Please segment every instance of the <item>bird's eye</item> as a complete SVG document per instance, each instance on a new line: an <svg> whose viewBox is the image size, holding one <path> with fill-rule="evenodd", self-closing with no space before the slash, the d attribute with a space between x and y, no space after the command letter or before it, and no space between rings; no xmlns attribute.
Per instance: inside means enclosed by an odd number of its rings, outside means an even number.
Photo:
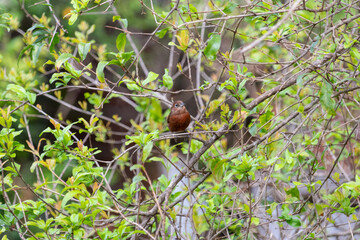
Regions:
<svg viewBox="0 0 360 240"><path fill-rule="evenodd" d="M180 105L179 104L175 104L175 107L180 107Z"/></svg>

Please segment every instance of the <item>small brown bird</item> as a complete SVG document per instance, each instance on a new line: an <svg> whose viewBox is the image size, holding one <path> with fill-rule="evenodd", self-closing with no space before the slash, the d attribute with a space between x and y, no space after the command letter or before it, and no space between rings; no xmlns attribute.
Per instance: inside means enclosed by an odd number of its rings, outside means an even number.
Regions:
<svg viewBox="0 0 360 240"><path fill-rule="evenodd" d="M185 104L181 101L175 101L171 107L171 111L167 119L168 124L170 131L174 132L178 132L183 131L187 128L190 123L191 119L190 115L185 106Z"/></svg>

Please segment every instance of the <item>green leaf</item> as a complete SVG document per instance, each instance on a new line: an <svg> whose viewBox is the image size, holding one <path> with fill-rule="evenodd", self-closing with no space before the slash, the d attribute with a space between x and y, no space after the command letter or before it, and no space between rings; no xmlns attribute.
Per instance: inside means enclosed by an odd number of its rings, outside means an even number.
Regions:
<svg viewBox="0 0 360 240"><path fill-rule="evenodd" d="M298 112L303 114L304 112L304 105L300 103L299 104L297 111L298 111Z"/></svg>
<svg viewBox="0 0 360 240"><path fill-rule="evenodd" d="M212 61L213 61L216 59L216 55L220 47L221 43L221 36L217 34L211 34L211 35L207 43L207 45L204 50L204 53L207 58Z"/></svg>
<svg viewBox="0 0 360 240"><path fill-rule="evenodd" d="M271 125L271 121L274 115L275 114L271 111L269 110L267 111L259 117L260 124L265 126L262 127L266 130L268 130ZM268 123L265 125L263 124Z"/></svg>
<svg viewBox="0 0 360 240"><path fill-rule="evenodd" d="M356 48L352 47L350 53L350 54L358 60L360 60L360 54L358 50Z"/></svg>
<svg viewBox="0 0 360 240"><path fill-rule="evenodd" d="M38 166L39 162L40 161L34 161L31 166L30 168L30 172L33 173L36 167Z"/></svg>
<svg viewBox="0 0 360 240"><path fill-rule="evenodd" d="M171 89L173 86L173 80L171 76L170 77L168 73L168 69L165 69L165 74L163 76L163 84L166 88Z"/></svg>
<svg viewBox="0 0 360 240"><path fill-rule="evenodd" d="M31 52L31 56L33 64L35 65L37 61L41 50L44 45L44 43L36 43L38 44L34 44L34 45Z"/></svg>
<svg viewBox="0 0 360 240"><path fill-rule="evenodd" d="M161 39L165 36L169 29L170 28L163 28L165 29L158 30L155 35L159 37Z"/></svg>
<svg viewBox="0 0 360 240"><path fill-rule="evenodd" d="M1 240L8 240L8 239L7 235L4 235Z"/></svg>
<svg viewBox="0 0 360 240"><path fill-rule="evenodd" d="M143 87L144 86L153 81L156 80L159 75L153 72L149 72L148 76L147 77L142 83Z"/></svg>
<svg viewBox="0 0 360 240"><path fill-rule="evenodd" d="M165 175L162 174L158 179L159 182L161 183L162 187L167 188L170 183L170 180L167 179Z"/></svg>
<svg viewBox="0 0 360 240"><path fill-rule="evenodd" d="M21 86L13 84L9 84L6 89L7 91L11 91L15 93L22 99L26 99L32 104L34 104L36 100L36 94L27 91Z"/></svg>
<svg viewBox="0 0 360 240"><path fill-rule="evenodd" d="M129 90L134 91L141 91L141 89L135 81L131 80L125 80L124 82Z"/></svg>
<svg viewBox="0 0 360 240"><path fill-rule="evenodd" d="M42 24L35 24L26 31L29 32L30 32L34 30L35 29L46 29L46 27Z"/></svg>
<svg viewBox="0 0 360 240"><path fill-rule="evenodd" d="M105 82L104 72L104 68L108 65L108 62L106 61L103 61L99 62L97 66L96 73L98 80L103 83Z"/></svg>
<svg viewBox="0 0 360 240"><path fill-rule="evenodd" d="M286 163L285 159L281 158L280 157L275 165L274 170L275 171L276 171L280 170L284 167Z"/></svg>
<svg viewBox="0 0 360 240"><path fill-rule="evenodd" d="M129 52L125 52L118 54L117 53L117 57L120 63L120 67L121 66L127 62L133 57L134 53L133 51Z"/></svg>
<svg viewBox="0 0 360 240"><path fill-rule="evenodd" d="M5 171L7 171L15 173L17 175L18 172L20 172L20 165L16 163L13 164L15 164L15 168L11 167L13 166L8 166L3 169Z"/></svg>
<svg viewBox="0 0 360 240"><path fill-rule="evenodd" d="M74 239L83 239L83 237L85 234L85 230L81 228L79 228L74 230L73 229L73 233Z"/></svg>
<svg viewBox="0 0 360 240"><path fill-rule="evenodd" d="M254 122L249 129L249 133L253 136L255 136L257 132L258 129L256 124Z"/></svg>
<svg viewBox="0 0 360 240"><path fill-rule="evenodd" d="M300 193L297 187L296 186L288 190L285 190L285 192L289 195L298 199L300 199Z"/></svg>
<svg viewBox="0 0 360 240"><path fill-rule="evenodd" d="M117 37L116 42L116 46L119 51L120 52L124 52L125 47L126 43L126 34L124 33L120 33Z"/></svg>
<svg viewBox="0 0 360 240"><path fill-rule="evenodd" d="M114 22L121 19L121 17L119 16L113 16L112 21Z"/></svg>
<svg viewBox="0 0 360 240"><path fill-rule="evenodd" d="M220 160L220 158L215 165L211 170L213 174L214 178L215 181L219 183L222 181L223 181L225 165L226 167L228 159L224 159Z"/></svg>
<svg viewBox="0 0 360 240"><path fill-rule="evenodd" d="M146 160L146 162L161 162L165 167L164 159L160 157L158 157L154 156Z"/></svg>
<svg viewBox="0 0 360 240"><path fill-rule="evenodd" d="M53 52L56 44L58 44L60 40L58 32L57 34L56 32L54 36L51 40L51 44L49 48L50 52Z"/></svg>
<svg viewBox="0 0 360 240"><path fill-rule="evenodd" d="M320 102L322 106L329 114L334 115L336 114L335 110L336 106L336 104L334 100L332 98L332 94L333 92L331 84L326 81L324 81L321 87L320 92Z"/></svg>
<svg viewBox="0 0 360 240"><path fill-rule="evenodd" d="M233 12L235 9L237 5L238 4L236 4L232 2L228 2L223 10L223 11L225 14L229 14Z"/></svg>
<svg viewBox="0 0 360 240"><path fill-rule="evenodd" d="M78 190L73 190L75 191L70 191L66 193L62 200L61 207L63 210L69 200L73 198L75 196L79 194L82 195L84 194L82 192Z"/></svg>
<svg viewBox="0 0 360 240"><path fill-rule="evenodd" d="M288 224L293 227L300 227L301 225L301 221L296 217L289 214L290 211L287 205L283 205L283 212L281 214L280 219L285 219Z"/></svg>
<svg viewBox="0 0 360 240"><path fill-rule="evenodd" d="M135 164L131 166L129 170L132 171L136 170L137 169L144 169L144 166L139 164Z"/></svg>
<svg viewBox="0 0 360 240"><path fill-rule="evenodd" d="M126 30L128 26L128 22L127 19L123 19L119 16L113 16L113 22L117 21L117 20L122 22L124 25L124 26Z"/></svg>
<svg viewBox="0 0 360 240"><path fill-rule="evenodd" d="M286 219L286 221L290 226L295 227L299 227L301 226L301 222L300 219L293 217L289 219Z"/></svg>
<svg viewBox="0 0 360 240"><path fill-rule="evenodd" d="M8 85L6 89L7 91L11 91L17 94L21 99L25 99L27 97L26 94L26 90L21 86L13 84L8 84Z"/></svg>
<svg viewBox="0 0 360 240"><path fill-rule="evenodd" d="M71 13L71 17L69 19L69 25L73 25L77 19L78 17L78 13L73 13L75 12Z"/></svg>
<svg viewBox="0 0 360 240"><path fill-rule="evenodd" d="M153 147L153 143L154 142L150 141L146 143L143 149L142 161L145 162L148 157L151 153Z"/></svg>
<svg viewBox="0 0 360 240"><path fill-rule="evenodd" d="M120 19L120 20L123 24L125 29L127 29L128 25L128 20L126 19Z"/></svg>
<svg viewBox="0 0 360 240"><path fill-rule="evenodd" d="M79 55L80 55L82 62L86 57L91 48L91 43L79 43L78 46Z"/></svg>
<svg viewBox="0 0 360 240"><path fill-rule="evenodd" d="M73 57L73 55L69 53L64 53L62 54L58 57L58 58L55 63L55 68L58 72L60 69L60 68L64 63L65 62L69 60L69 59Z"/></svg>
<svg viewBox="0 0 360 240"><path fill-rule="evenodd" d="M344 46L345 49L349 48L357 41L353 39L348 35L344 33L341 35L343 36L345 41Z"/></svg>
<svg viewBox="0 0 360 240"><path fill-rule="evenodd" d="M195 13L199 12L198 11L196 7L194 5L190 4L189 3L189 8L190 12Z"/></svg>
<svg viewBox="0 0 360 240"><path fill-rule="evenodd" d="M17 64L19 64L19 61L23 55L28 49L33 48L33 45L29 45L27 46L23 49L22 50L19 55L18 57Z"/></svg>
<svg viewBox="0 0 360 240"><path fill-rule="evenodd" d="M27 92L26 91L26 96L30 103L33 104L35 103L37 95L35 93Z"/></svg>
<svg viewBox="0 0 360 240"><path fill-rule="evenodd" d="M270 214L271 217L272 215L272 214L276 209L276 208L278 205L278 203L274 202L270 204L270 207L265 211L269 214Z"/></svg>
<svg viewBox="0 0 360 240"><path fill-rule="evenodd" d="M146 181L146 178L144 176L140 175L136 175L135 177L134 175L133 182L135 184L142 181Z"/></svg>

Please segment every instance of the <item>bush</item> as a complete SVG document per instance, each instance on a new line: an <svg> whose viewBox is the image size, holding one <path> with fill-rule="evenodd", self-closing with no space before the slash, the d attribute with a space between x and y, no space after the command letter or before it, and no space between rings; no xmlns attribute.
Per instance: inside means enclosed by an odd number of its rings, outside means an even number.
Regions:
<svg viewBox="0 0 360 240"><path fill-rule="evenodd" d="M359 33L360 15L356 2L342 1L207 1L114 1L96 0L46 1L42 2L28 1L4 4L1 15L1 36L3 44L1 51L0 154L1 180L0 231L3 239L268 239L320 239L343 235L347 238L359 238L358 206L360 193L358 172L359 144ZM182 100L193 117L186 132L170 132L166 120L174 100Z"/></svg>

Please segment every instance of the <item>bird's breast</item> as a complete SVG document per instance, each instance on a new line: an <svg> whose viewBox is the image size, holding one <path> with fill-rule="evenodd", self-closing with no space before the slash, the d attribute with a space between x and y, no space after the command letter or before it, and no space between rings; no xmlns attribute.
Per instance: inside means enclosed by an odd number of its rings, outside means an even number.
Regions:
<svg viewBox="0 0 360 240"><path fill-rule="evenodd" d="M170 114L170 115L168 119L168 123L170 131L174 132L183 131L187 128L191 120L190 114L187 112L182 113Z"/></svg>

